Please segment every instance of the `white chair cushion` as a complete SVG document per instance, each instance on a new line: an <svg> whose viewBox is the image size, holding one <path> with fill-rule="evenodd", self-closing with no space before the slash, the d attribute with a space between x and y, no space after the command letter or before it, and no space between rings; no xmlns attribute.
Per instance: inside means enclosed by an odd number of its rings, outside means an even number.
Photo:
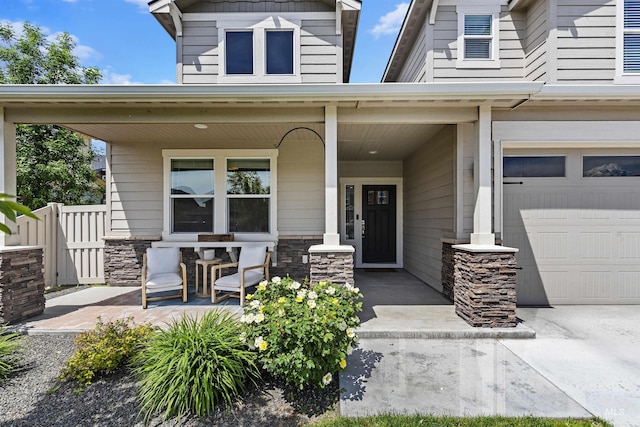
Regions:
<svg viewBox="0 0 640 427"><path fill-rule="evenodd" d="M152 292L157 292L161 291L178 289L182 289L182 277L177 273L162 273L160 274L154 274L150 275L147 279L146 285L147 293Z"/></svg>
<svg viewBox="0 0 640 427"><path fill-rule="evenodd" d="M149 275L152 275L166 273L174 273L178 271L180 260L180 253L179 248L147 248L147 271Z"/></svg>
<svg viewBox="0 0 640 427"><path fill-rule="evenodd" d="M222 290L235 290L240 288L241 277L241 273L235 273L230 275L221 277L215 281L215 288ZM258 283L263 279L264 275L258 272L259 268L255 270L250 270L245 273L245 288L254 285Z"/></svg>
<svg viewBox="0 0 640 427"><path fill-rule="evenodd" d="M243 268L264 264L266 259L266 245L253 245L241 248L240 255L238 265L238 271L242 271ZM264 269L256 269L251 272L260 272L260 274L264 274Z"/></svg>

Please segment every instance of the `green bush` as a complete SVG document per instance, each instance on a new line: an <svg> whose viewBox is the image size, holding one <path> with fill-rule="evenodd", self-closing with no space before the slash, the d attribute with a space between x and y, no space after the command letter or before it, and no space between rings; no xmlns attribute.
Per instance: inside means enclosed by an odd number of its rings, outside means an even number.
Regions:
<svg viewBox="0 0 640 427"><path fill-rule="evenodd" d="M255 356L240 340L241 326L238 321L225 311L212 310L199 319L185 316L179 321L174 321L165 331L160 331L151 338L140 353L134 358L134 370L139 380L141 409L147 421L151 416L164 412L164 418L189 413L202 417L213 411L216 406L222 403L231 404L234 397L245 391L247 382L251 381L255 383L259 376L259 370L255 362Z"/></svg>
<svg viewBox="0 0 640 427"><path fill-rule="evenodd" d="M19 335L15 333L8 333L5 326L0 326L0 381L8 377L14 369L16 362L16 353L19 347Z"/></svg>
<svg viewBox="0 0 640 427"><path fill-rule="evenodd" d="M255 293L247 296L248 302L241 320L246 326L246 334L244 338L249 346L257 351L259 359L266 371L302 389L307 385L315 385L323 388L333 380L333 374L346 368L346 357L358 339L355 332L360 322L356 314L361 311L362 303L357 301L362 296L358 289L349 285L340 286L325 282L321 282L313 286L306 282L302 284L289 278L274 277L270 282L263 281L259 284Z"/></svg>
<svg viewBox="0 0 640 427"><path fill-rule="evenodd" d="M88 385L97 376L111 373L126 365L141 347L142 343L151 335L155 328L148 324L134 325L132 317L109 322L104 322L99 316L96 327L92 330L78 334L74 341L76 345L76 351L67 361L60 378L71 378L77 380L80 385Z"/></svg>

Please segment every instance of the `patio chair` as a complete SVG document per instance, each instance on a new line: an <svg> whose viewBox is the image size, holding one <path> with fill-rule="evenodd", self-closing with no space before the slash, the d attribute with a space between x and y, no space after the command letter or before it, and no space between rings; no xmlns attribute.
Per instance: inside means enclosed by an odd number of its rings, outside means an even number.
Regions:
<svg viewBox="0 0 640 427"><path fill-rule="evenodd" d="M264 279L269 280L269 270L270 254L267 250L265 245L253 245L246 246L241 249L238 262L216 265L211 268L211 295L212 303L216 303L232 297L240 299L240 306L244 306L246 288L254 286ZM223 269L233 268L237 268L237 272L228 275L222 276ZM218 292L228 292L218 298Z"/></svg>
<svg viewBox="0 0 640 427"><path fill-rule="evenodd" d="M178 248L148 248L146 252L143 256L142 281L142 305L143 309L147 309L147 302L172 298L182 298L183 302L187 302L187 290L186 267L182 260L182 254ZM149 294L162 293L158 296L150 297ZM179 291L176 293L166 294L171 291Z"/></svg>

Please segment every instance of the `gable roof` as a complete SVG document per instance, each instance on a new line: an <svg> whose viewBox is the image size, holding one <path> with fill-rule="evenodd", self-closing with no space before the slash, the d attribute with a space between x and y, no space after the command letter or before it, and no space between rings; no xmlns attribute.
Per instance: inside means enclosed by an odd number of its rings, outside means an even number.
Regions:
<svg viewBox="0 0 640 427"><path fill-rule="evenodd" d="M315 0L327 6L330 10L341 11L341 17L343 40L342 51L343 49L343 62L344 66L343 75L344 82L349 82L351 69L355 47L357 28L362 4L361 0ZM174 19L179 19L182 13L203 0L151 0L149 3L149 9L152 14L175 41L178 32Z"/></svg>
<svg viewBox="0 0 640 427"><path fill-rule="evenodd" d="M397 38L382 78L382 82L395 82L406 60L410 54L414 44L426 20L428 12L432 9L432 0L412 0Z"/></svg>

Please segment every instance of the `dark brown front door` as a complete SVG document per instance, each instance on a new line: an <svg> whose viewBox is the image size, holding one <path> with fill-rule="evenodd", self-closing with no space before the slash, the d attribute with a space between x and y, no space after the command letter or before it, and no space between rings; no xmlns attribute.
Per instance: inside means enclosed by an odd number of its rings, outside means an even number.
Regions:
<svg viewBox="0 0 640 427"><path fill-rule="evenodd" d="M396 185L366 185L362 187L363 193L362 199L363 205L362 209L364 222L362 233L362 263L396 263Z"/></svg>

